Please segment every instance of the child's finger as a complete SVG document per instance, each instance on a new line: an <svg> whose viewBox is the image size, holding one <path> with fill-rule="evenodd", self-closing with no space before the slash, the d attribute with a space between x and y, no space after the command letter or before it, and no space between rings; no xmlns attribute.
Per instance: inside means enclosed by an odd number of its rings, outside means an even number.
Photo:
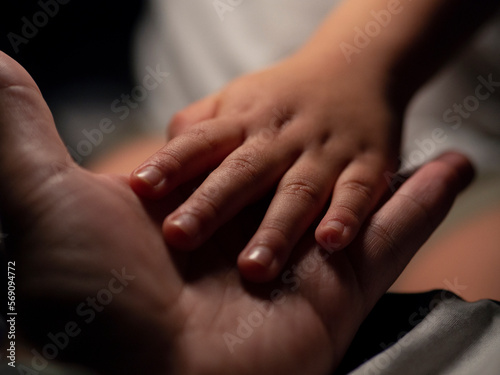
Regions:
<svg viewBox="0 0 500 375"><path fill-rule="evenodd" d="M171 139L185 132L192 126L200 122L210 120L216 115L217 102L219 94L217 93L204 98L192 104L175 114L172 118L167 128L167 139Z"/></svg>
<svg viewBox="0 0 500 375"><path fill-rule="evenodd" d="M296 159L297 152L283 151L287 147L269 147L254 137L229 155L205 180L188 199L188 200L167 217L164 223L163 229L166 240L170 245L180 249L190 250L195 248L205 241L221 226L247 205L261 197L271 189Z"/></svg>
<svg viewBox="0 0 500 375"><path fill-rule="evenodd" d="M291 251L297 242L321 211L328 199L333 185L344 164L340 158L328 158L333 161L327 164L322 157L317 156L313 157L308 156L298 160L295 164L282 178L275 195L258 230L249 243L239 256L238 265L243 276L249 280L256 282L264 282L275 278L288 260Z"/></svg>
<svg viewBox="0 0 500 375"><path fill-rule="evenodd" d="M220 163L223 159L243 142L245 136L243 128L227 118L220 118L197 124L187 132L173 139L158 151L132 173L130 179L131 186L137 194L150 198L160 198L181 184L188 181Z"/></svg>
<svg viewBox="0 0 500 375"><path fill-rule="evenodd" d="M384 163L375 157L367 158L363 160L357 159L352 162L340 175L333 192L332 202L326 214L318 226L315 234L317 242L330 251L340 250L348 245L356 235L364 221L380 199L382 194L385 189L384 180Z"/></svg>

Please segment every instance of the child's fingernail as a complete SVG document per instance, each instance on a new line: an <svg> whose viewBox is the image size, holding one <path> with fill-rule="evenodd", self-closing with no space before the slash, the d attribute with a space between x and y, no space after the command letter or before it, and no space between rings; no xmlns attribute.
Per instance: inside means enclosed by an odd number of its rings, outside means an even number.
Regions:
<svg viewBox="0 0 500 375"><path fill-rule="evenodd" d="M191 237L195 237L198 233L199 229L199 225L198 220L194 215L190 214L183 214L173 219L169 220L169 224L176 226L180 229L187 235Z"/></svg>
<svg viewBox="0 0 500 375"><path fill-rule="evenodd" d="M274 258L273 252L267 247L263 246L258 246L250 250L250 251L247 257L248 259L253 261L259 264L265 268L268 268L271 264Z"/></svg>
<svg viewBox="0 0 500 375"><path fill-rule="evenodd" d="M139 170L134 173L136 177L140 179L152 187L156 187L163 183L167 179L165 179L164 175L160 169L154 166L147 166Z"/></svg>
<svg viewBox="0 0 500 375"><path fill-rule="evenodd" d="M326 222L326 227L327 227L334 230L340 234L338 235L342 235L344 231L345 227L341 222L333 220Z"/></svg>
<svg viewBox="0 0 500 375"><path fill-rule="evenodd" d="M345 230L345 228L344 224L340 222L335 220L331 220L326 223L326 228L327 228L336 232L336 235L334 235L330 234L328 238L329 240L329 245L332 250L335 250L341 247L341 240Z"/></svg>

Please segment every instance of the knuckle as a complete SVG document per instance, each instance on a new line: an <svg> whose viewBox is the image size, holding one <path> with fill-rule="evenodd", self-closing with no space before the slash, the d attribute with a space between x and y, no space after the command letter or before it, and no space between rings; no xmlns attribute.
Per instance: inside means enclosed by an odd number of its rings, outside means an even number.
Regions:
<svg viewBox="0 0 500 375"><path fill-rule="evenodd" d="M337 197L334 201L335 210L339 211L346 221L348 221L353 225L359 225L364 217L372 207L376 195L374 186L364 182L353 180L345 182L340 186L342 192Z"/></svg>
<svg viewBox="0 0 500 375"><path fill-rule="evenodd" d="M354 205L349 199L344 199L346 200L337 201L334 208L343 216L343 220L347 225L352 226L357 226L361 223L362 213Z"/></svg>
<svg viewBox="0 0 500 375"><path fill-rule="evenodd" d="M41 96L40 92L36 88L36 86L32 86L27 83L23 83L11 83L4 86L0 86L0 92L5 92L6 96L15 99L17 103L21 103L25 105L35 105Z"/></svg>
<svg viewBox="0 0 500 375"><path fill-rule="evenodd" d="M412 196L401 193L398 196L401 201L402 199L401 207L407 207L407 211L411 209L411 211L415 212L414 216L417 216L416 212L418 212L418 216L422 217L421 221L427 224L428 228L426 229L431 230L439 225L441 221L439 216L432 215L428 206L423 202L419 201Z"/></svg>
<svg viewBox="0 0 500 375"><path fill-rule="evenodd" d="M267 219L262 223L262 227L259 229L259 234L260 242L270 244L272 248L280 252L285 248L288 241L290 237L290 235L286 229L286 225L282 220L276 219Z"/></svg>
<svg viewBox="0 0 500 375"><path fill-rule="evenodd" d="M318 186L307 179L303 178L296 178L283 182L279 190L279 194L288 195L307 203L316 203L320 201L322 197L322 195Z"/></svg>
<svg viewBox="0 0 500 375"><path fill-rule="evenodd" d="M197 126L190 129L186 136L192 144L197 144L202 146L208 152L213 152L217 147L217 141L207 128L203 126Z"/></svg>
<svg viewBox="0 0 500 375"><path fill-rule="evenodd" d="M228 158L223 162L223 166L227 171L232 178L241 178L247 181L252 181L257 177L258 173L258 168L255 161L254 157L249 154L244 155L232 156Z"/></svg>
<svg viewBox="0 0 500 375"><path fill-rule="evenodd" d="M163 148L157 152L156 157L158 161L157 164L164 172L170 170L180 170L182 167L182 163L180 155L172 148Z"/></svg>
<svg viewBox="0 0 500 375"><path fill-rule="evenodd" d="M341 187L349 192L348 194L354 194L361 198L365 201L371 201L374 197L375 193L374 192L375 189L373 185L365 181L355 180L350 180L343 183Z"/></svg>
<svg viewBox="0 0 500 375"><path fill-rule="evenodd" d="M209 187L197 189L191 198L191 206L193 211L195 211L198 216L218 217L220 214L219 201L218 197L220 193L220 188L216 185L210 185Z"/></svg>
<svg viewBox="0 0 500 375"><path fill-rule="evenodd" d="M263 128L254 136L257 137L258 141L265 143L269 143L275 141L278 135L278 131L277 131L272 128Z"/></svg>

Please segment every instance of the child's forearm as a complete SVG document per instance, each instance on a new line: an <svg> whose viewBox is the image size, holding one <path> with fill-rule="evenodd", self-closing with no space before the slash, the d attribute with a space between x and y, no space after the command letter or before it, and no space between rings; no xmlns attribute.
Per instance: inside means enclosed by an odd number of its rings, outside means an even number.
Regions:
<svg viewBox="0 0 500 375"><path fill-rule="evenodd" d="M300 50L307 55L317 57L318 61L326 62L327 69L340 68L348 74L353 74L353 79L362 78L368 85L372 82L377 85L382 84L395 104L403 110L412 95L443 63L493 12L500 4L497 0L472 1L468 0L347 0L332 12L308 43Z"/></svg>

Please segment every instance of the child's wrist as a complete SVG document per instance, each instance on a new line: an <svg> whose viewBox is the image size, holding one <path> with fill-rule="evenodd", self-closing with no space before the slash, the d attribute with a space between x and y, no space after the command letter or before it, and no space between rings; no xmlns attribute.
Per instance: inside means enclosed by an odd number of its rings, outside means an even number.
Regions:
<svg viewBox="0 0 500 375"><path fill-rule="evenodd" d="M402 116L411 97L418 88L417 84L412 81L411 77L401 78L393 60L383 57L375 50L368 51L362 58L348 62L340 50L331 49L327 50L321 46L307 45L289 59L298 62L297 66L301 67L299 71L309 70L308 74L316 74L320 82L331 83L332 87L337 87L341 88L346 86L354 87L359 90L377 95L389 105L394 112ZM338 83L344 82L343 86Z"/></svg>

